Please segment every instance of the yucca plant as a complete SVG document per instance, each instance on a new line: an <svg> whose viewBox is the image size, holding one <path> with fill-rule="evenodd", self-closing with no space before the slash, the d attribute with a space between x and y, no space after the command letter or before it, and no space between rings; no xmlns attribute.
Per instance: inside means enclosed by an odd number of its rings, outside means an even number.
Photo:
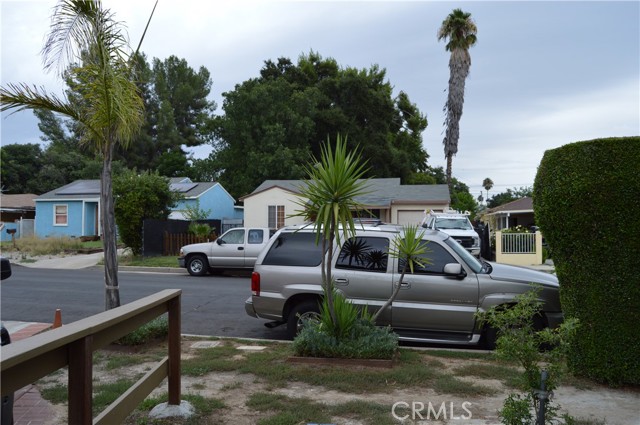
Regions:
<svg viewBox="0 0 640 425"><path fill-rule="evenodd" d="M306 168L308 179L300 189L299 199L295 202L302 208L293 216L301 216L313 223L316 234L316 244L322 244L322 250L327 254L322 257L322 281L327 305L328 313L333 324L337 324L337 319L333 301L332 264L334 245L334 239L340 246L342 240L355 235L355 226L353 218L353 213L364 209L363 205L356 201L356 198L368 193L367 184L369 179L362 179L367 171L366 162L362 161L357 149L348 152L347 145L347 139L338 135L333 149L329 141L322 147L320 161L313 160Z"/></svg>
<svg viewBox="0 0 640 425"><path fill-rule="evenodd" d="M403 226L403 231L394 238L392 246L389 251L390 256L399 259L402 265L402 270L398 284L395 287L391 296L372 317L373 324L382 312L391 305L397 296L408 270L413 274L415 265L422 267L433 263L424 255L432 251L428 247L428 242L422 242L423 231L419 231L419 227L415 225Z"/></svg>

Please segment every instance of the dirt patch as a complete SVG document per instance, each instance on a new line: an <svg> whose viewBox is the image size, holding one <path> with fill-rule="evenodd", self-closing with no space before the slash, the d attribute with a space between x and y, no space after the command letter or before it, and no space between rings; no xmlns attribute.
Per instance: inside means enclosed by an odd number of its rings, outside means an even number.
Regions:
<svg viewBox="0 0 640 425"><path fill-rule="evenodd" d="M352 394L302 382L292 381L283 386L271 384L264 379L251 374L228 371L207 373L200 376L182 376L182 393L198 395L207 399L216 399L222 401L225 407L215 411L209 418L202 418L199 423L246 425L255 424L270 413L247 407L247 402L252 395L258 393L278 394L293 399L308 399L325 405L340 405L350 401L360 401L388 406L390 418L393 403L402 403L407 406L424 406L422 413L426 415L429 404L438 410L444 405L447 410L446 420L414 420L410 418L396 423L449 424L500 424L497 413L507 395L513 391L499 379L470 376L456 376L462 381L489 388L495 392L491 395L465 396L437 392L428 386L399 389L391 384L374 393ZM640 389L613 389L590 383L588 388L579 388L572 386L562 386L555 393L554 399L563 410L576 418L611 425L639 425ZM100 351L95 357L94 372L94 383L114 382L123 377L134 378L150 370L157 359L167 350L164 346L159 348L128 351L121 348ZM443 367L453 375L458 368L487 364L482 360L426 356L431 364ZM182 343L182 359L196 358L202 348L192 348L198 340L194 338L185 338ZM39 389L67 383L67 373L63 371L45 378L38 383ZM331 423L354 425L370 423L357 418L336 416ZM115 370L112 364L126 355L137 358L136 363L123 365ZM59 404L54 407L60 414L52 424L65 423L67 406ZM158 397L167 392L166 380L149 396ZM228 349L230 345L236 348L247 343L226 340L220 344ZM231 356L240 359L252 356L251 352L239 350ZM147 423L134 419L130 423ZM469 411L472 419L466 419ZM309 367L293 365L289 367Z"/></svg>

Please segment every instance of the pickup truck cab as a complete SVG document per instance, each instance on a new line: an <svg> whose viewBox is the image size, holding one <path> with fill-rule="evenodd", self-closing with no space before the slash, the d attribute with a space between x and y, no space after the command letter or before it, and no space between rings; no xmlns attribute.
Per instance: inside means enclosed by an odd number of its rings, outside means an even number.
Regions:
<svg viewBox="0 0 640 425"><path fill-rule="evenodd" d="M226 270L252 270L259 253L266 245L272 233L269 228L234 228L229 230L212 242L185 245L180 249L179 266L185 268L192 276L202 276L208 273L220 273Z"/></svg>

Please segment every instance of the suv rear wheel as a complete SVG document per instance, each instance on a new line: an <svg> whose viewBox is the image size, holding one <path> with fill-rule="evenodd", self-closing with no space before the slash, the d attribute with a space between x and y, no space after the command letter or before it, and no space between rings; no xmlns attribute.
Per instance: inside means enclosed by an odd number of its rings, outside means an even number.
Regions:
<svg viewBox="0 0 640 425"><path fill-rule="evenodd" d="M204 255L194 255L188 259L187 264L187 269L190 275L195 276L203 276L207 274L209 267L207 259Z"/></svg>
<svg viewBox="0 0 640 425"><path fill-rule="evenodd" d="M287 330L288 336L292 339L294 339L303 327L303 320L308 319L317 318L319 315L319 306L317 300L307 300L299 303L294 306L289 313L287 321Z"/></svg>

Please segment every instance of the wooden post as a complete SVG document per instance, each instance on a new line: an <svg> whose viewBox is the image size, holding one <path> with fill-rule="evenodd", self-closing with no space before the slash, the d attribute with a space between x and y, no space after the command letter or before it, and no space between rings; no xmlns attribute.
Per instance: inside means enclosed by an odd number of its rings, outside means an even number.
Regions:
<svg viewBox="0 0 640 425"><path fill-rule="evenodd" d="M70 343L68 354L69 358L68 389L68 423L72 424L87 425L92 424L92 337L91 335Z"/></svg>
<svg viewBox="0 0 640 425"><path fill-rule="evenodd" d="M181 297L179 296L170 301L168 306L169 326L169 340L168 355L169 359L168 372L168 405L180 405L181 399L181 378L180 374L181 340Z"/></svg>

